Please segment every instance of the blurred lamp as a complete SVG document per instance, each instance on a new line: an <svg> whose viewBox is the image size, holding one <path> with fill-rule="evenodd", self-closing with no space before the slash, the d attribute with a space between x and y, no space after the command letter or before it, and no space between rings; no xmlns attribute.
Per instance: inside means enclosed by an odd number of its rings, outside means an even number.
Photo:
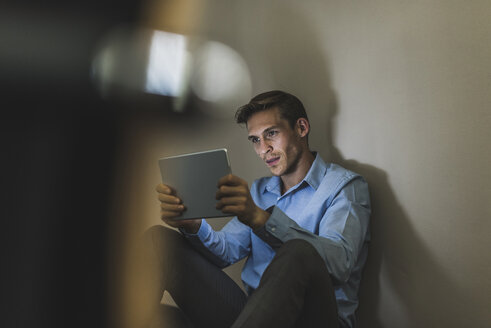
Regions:
<svg viewBox="0 0 491 328"><path fill-rule="evenodd" d="M252 89L249 71L246 63L239 53L223 43L157 30L120 28L115 30L102 40L93 61L93 78L101 93L105 97L126 94L126 92L113 92L114 90L140 92L170 97L174 100L174 111L182 111L189 96L198 98L207 105L199 107L208 114L228 117L234 108L239 104L248 100Z"/></svg>

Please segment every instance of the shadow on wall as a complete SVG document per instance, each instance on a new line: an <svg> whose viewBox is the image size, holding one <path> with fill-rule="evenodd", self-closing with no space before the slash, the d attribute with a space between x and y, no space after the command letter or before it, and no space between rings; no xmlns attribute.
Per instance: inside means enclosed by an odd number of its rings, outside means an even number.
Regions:
<svg viewBox="0 0 491 328"><path fill-rule="evenodd" d="M392 189L385 171L369 164L361 163L351 159L345 159L333 143L333 119L338 110L335 97L324 107L326 120L327 142L319 152L328 154L328 161L336 163L365 177L369 185L372 205L371 227L371 241L367 263L365 268L360 291L360 304L357 312L359 327L365 328L386 327L456 327L465 326L469 319L454 311L456 304L465 300L465 292L457 287L442 267L438 264L431 251L413 228L411 222ZM440 314L432 312L432 304L440 304L440 308L452 309L452 315L445 313Z"/></svg>
<svg viewBox="0 0 491 328"><path fill-rule="evenodd" d="M368 260L365 268L360 291L360 304L358 313L359 327L413 327L464 326L466 318L456 312L439 314L433 312L432 304L444 304L448 302L448 306L443 308L453 309L453 304L464 299L464 292L458 288L445 271L437 262L431 251L420 238L411 225L411 221L397 200L384 171L373 166L338 157L332 160L347 168L363 175L369 183L372 203L371 228L371 241Z"/></svg>
<svg viewBox="0 0 491 328"><path fill-rule="evenodd" d="M360 293L360 306L358 314L360 327L405 327L413 326L424 327L441 326L446 323L454 325L459 321L454 318L447 319L432 312L431 304L448 302L449 309L463 299L463 292L459 291L413 228L410 220L397 199L388 180L386 172L379 168L352 160L344 159L340 152L333 143L333 120L338 110L335 93L331 86L326 55L320 45L320 38L308 17L303 16L300 10L283 5L265 8L264 13L260 18L256 15L258 26L265 24L262 19L267 19L267 28L252 36L251 43L254 49L260 49L264 66L254 74L260 86L277 88L294 93L305 103L313 129L309 142L328 161L337 163L364 176L369 183L372 202L371 230L372 240ZM270 85L261 85L262 73L264 78ZM451 294L452 298L445 298L446 294Z"/></svg>

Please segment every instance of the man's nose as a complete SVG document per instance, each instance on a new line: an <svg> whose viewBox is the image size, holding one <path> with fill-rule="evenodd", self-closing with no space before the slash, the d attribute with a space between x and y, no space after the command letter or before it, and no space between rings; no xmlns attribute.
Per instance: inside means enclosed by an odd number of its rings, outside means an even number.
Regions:
<svg viewBox="0 0 491 328"><path fill-rule="evenodd" d="M260 140L260 154L262 155L272 151L272 147L270 143L269 142L264 140Z"/></svg>

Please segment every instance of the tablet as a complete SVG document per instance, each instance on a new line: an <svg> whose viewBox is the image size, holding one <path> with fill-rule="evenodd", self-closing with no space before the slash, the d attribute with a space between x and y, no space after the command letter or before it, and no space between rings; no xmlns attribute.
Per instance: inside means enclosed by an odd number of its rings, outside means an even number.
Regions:
<svg viewBox="0 0 491 328"><path fill-rule="evenodd" d="M159 164L163 183L175 188L177 197L181 199L186 208L182 215L175 218L176 220L200 218L209 218L229 216L231 214L225 214L215 208L217 202L216 197L218 179L232 172L231 171L227 150L225 148L161 158Z"/></svg>

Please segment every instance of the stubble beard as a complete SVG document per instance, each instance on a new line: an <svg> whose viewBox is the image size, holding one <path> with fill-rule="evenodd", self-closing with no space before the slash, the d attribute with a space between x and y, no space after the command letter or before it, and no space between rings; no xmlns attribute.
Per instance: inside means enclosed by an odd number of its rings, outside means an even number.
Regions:
<svg viewBox="0 0 491 328"><path fill-rule="evenodd" d="M290 174L296 171L297 168L300 161L301 156L301 152L297 149L293 149L294 154L294 158L290 165L288 163L288 155L287 157L285 152L278 155L280 155L280 166L282 161L284 162L284 168L277 173L274 173L273 168L270 169L271 173L275 176L282 176Z"/></svg>

